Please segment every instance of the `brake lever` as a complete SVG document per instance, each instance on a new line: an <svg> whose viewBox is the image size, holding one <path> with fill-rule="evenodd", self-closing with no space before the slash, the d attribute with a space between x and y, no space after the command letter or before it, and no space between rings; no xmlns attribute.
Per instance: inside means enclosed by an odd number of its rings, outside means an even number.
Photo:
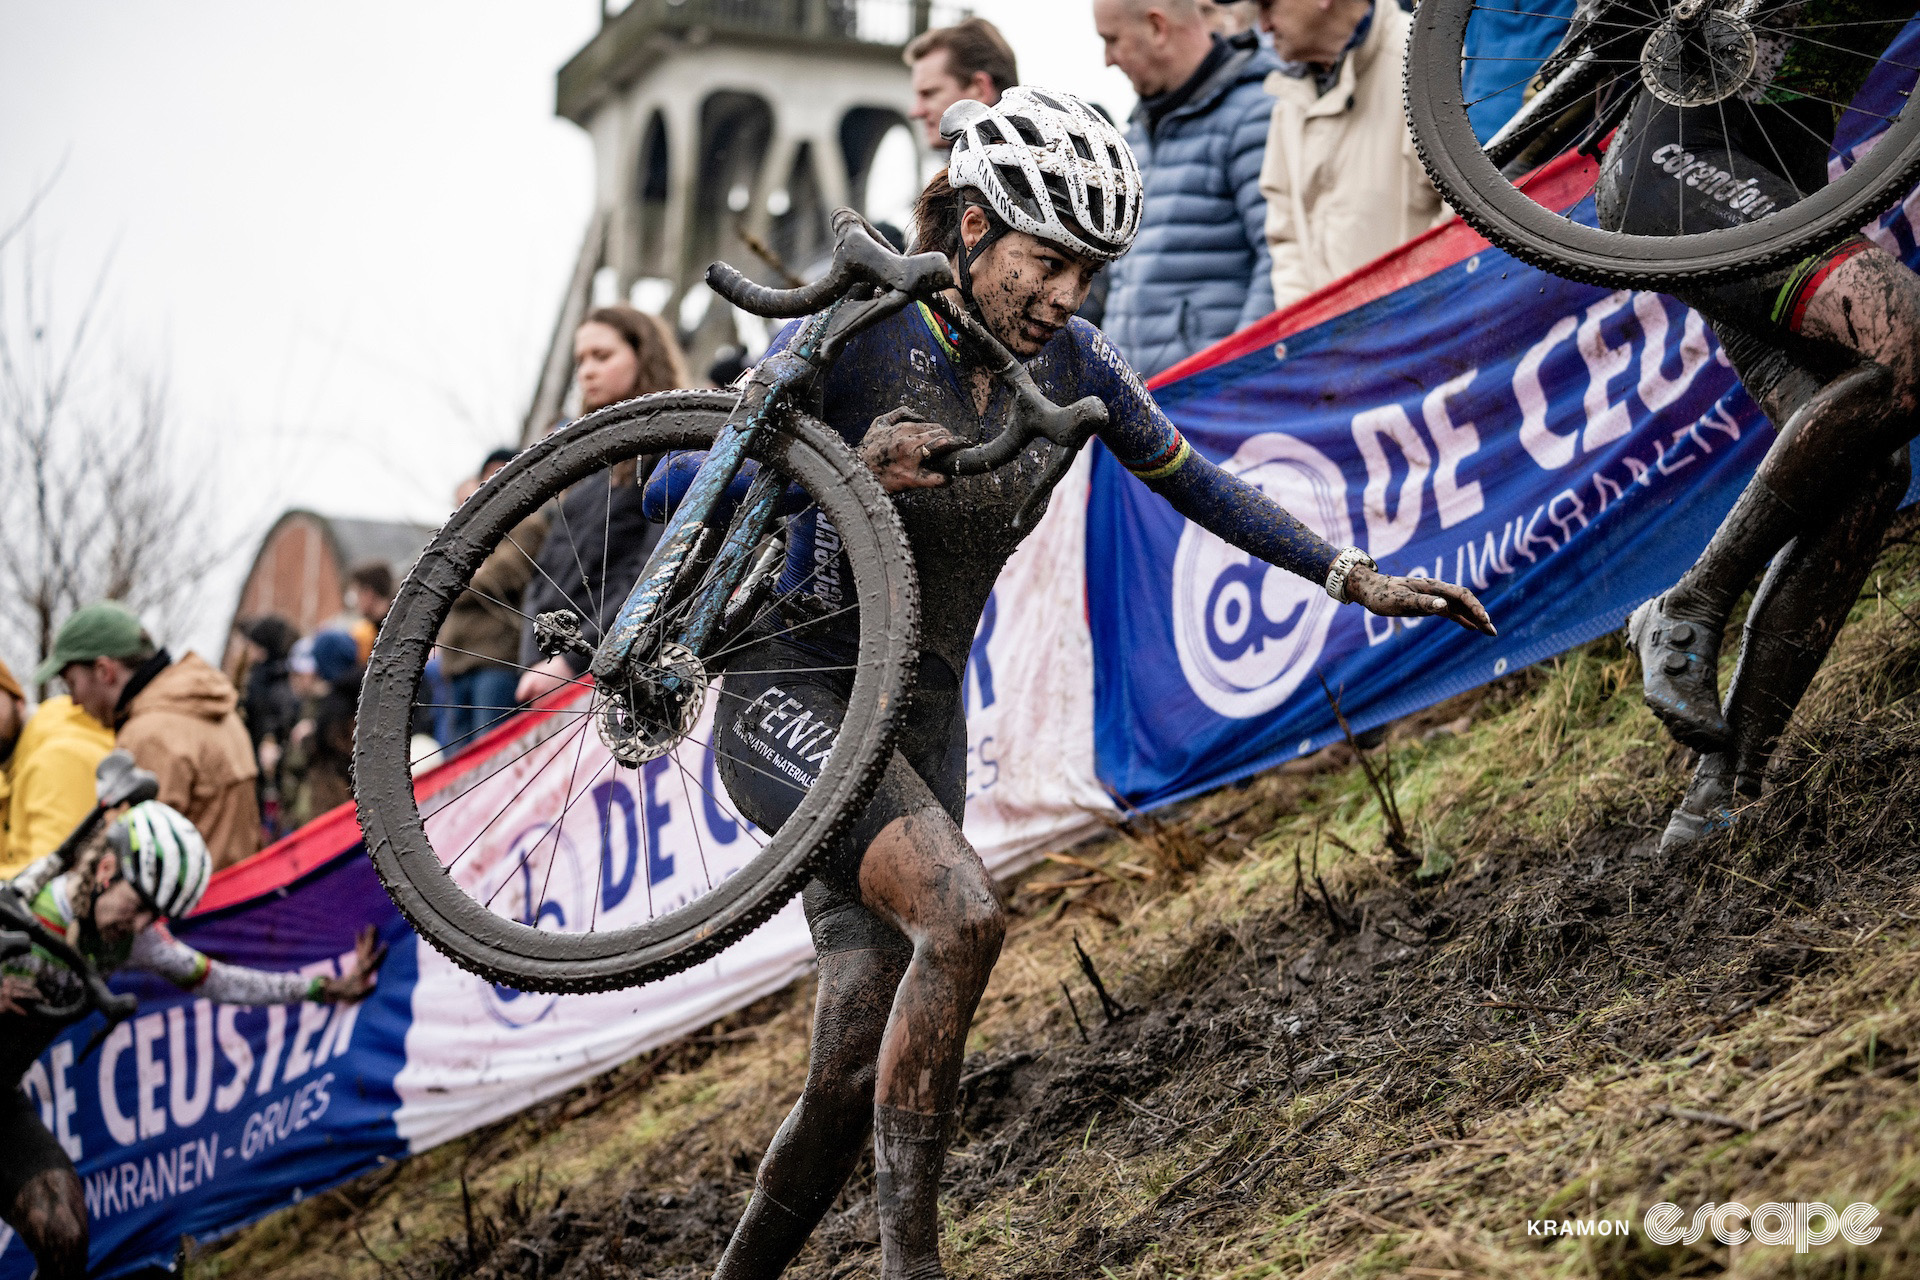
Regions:
<svg viewBox="0 0 1920 1280"><path fill-rule="evenodd" d="M749 313L770 319L793 318L814 314L862 283L913 297L926 298L954 285L951 264L938 252L907 255L895 252L857 212L843 207L832 215L836 241L833 263L827 275L811 284L784 290L757 284L726 262L711 263L706 274L707 283L721 298Z"/></svg>

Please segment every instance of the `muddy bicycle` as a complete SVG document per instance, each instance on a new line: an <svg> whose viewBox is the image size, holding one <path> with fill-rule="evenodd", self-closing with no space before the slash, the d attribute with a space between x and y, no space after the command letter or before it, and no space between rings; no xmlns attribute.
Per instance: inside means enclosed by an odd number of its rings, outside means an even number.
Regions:
<svg viewBox="0 0 1920 1280"><path fill-rule="evenodd" d="M1673 289L1762 273L1834 247L1903 199L1920 179L1920 114L1911 103L1920 47L1913 37L1914 7L1881 0L1582 0L1571 19L1532 10L1525 0L1422 0L1415 13L1405 69L1405 108L1420 156L1444 199L1475 229L1522 261L1564 277L1612 287ZM1673 114L1681 132L1652 159L1668 175L1727 198L1707 201L1674 235L1628 234L1585 223L1577 200L1564 210L1548 209L1527 195L1527 175L1568 152L1601 158L1611 137L1647 106ZM1475 14L1520 15L1565 28L1561 44L1536 74L1530 61L1465 52ZM1521 110L1483 146L1467 116L1478 100L1463 90L1463 74L1472 63L1515 63L1496 94L1526 83L1533 93ZM1631 204L1656 182L1643 165L1617 176L1625 191L1604 189L1616 174L1596 165L1589 193ZM1747 193L1770 173L1794 181L1802 198L1788 202ZM1695 159L1710 149L1751 159L1715 168ZM1837 172L1826 171L1837 133L1851 163ZM1872 145L1844 146L1849 136Z"/></svg>
<svg viewBox="0 0 1920 1280"><path fill-rule="evenodd" d="M762 361L741 390L652 394L586 415L521 453L461 507L430 543L398 592L363 681L355 748L356 800L370 855L396 905L425 938L460 965L514 991L588 991L641 984L704 962L752 931L800 891L818 855L858 816L885 768L918 656L918 584L905 535L890 498L838 434L809 413L810 396L851 338L914 303L924 304L976 347L1014 400L1007 429L928 464L950 475L984 474L1041 444L1055 479L1107 416L1099 399L1054 405L1013 355L967 312L948 303L953 270L941 254L897 255L856 213L835 213L836 250L828 276L798 290L770 290L717 263L708 281L725 300L764 318L807 318L784 350ZM427 701L421 677L443 620L491 553L514 542L520 524L577 483L609 483L622 462L704 453L637 585L603 631L591 621L610 612L587 576L552 584L573 606L529 619L543 653L580 655L587 673L531 708L532 728L498 747L487 781L421 807L416 798L407 726ZM773 833L759 831L735 809L711 767L715 709L742 700L725 682L735 656L770 637L796 639L851 613L858 616L858 654L838 670L852 681L844 724L814 764L797 811ZM654 897L656 787L695 816L693 865L675 867L676 891ZM608 781L625 768L640 777L638 802ZM715 846L720 831L749 846L740 857L723 857ZM516 714L505 706L480 709L498 723ZM845 565L831 593L812 589Z"/></svg>

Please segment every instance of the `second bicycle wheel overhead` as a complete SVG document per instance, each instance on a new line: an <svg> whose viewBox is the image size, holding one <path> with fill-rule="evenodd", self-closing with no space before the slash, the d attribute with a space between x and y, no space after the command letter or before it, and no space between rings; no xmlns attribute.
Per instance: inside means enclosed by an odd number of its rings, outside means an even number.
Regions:
<svg viewBox="0 0 1920 1280"><path fill-rule="evenodd" d="M1474 228L1521 260L1565 277L1608 286L1676 291L1765 273L1834 247L1904 198L1920 178L1920 114L1911 103L1920 60L1920 28L1909 0L1584 0L1569 19L1524 0L1424 0L1415 13L1406 66L1407 116L1423 161L1445 199ZM1524 175L1576 150L1603 157L1582 181L1598 205L1597 225L1587 225L1583 198L1543 207L1526 194ZM1467 52L1475 23L1518 19L1565 37L1538 75L1531 60ZM1532 94L1512 121L1483 145L1467 114L1481 99L1522 85Z"/></svg>
<svg viewBox="0 0 1920 1280"><path fill-rule="evenodd" d="M575 680L519 715L509 704L477 709L488 728L415 788L407 725L417 713L442 709L421 678L447 612L494 550L515 546L515 529L574 485L615 483L633 472L617 463L709 448L737 401L731 393L682 392L646 397L591 414L521 454L447 521L397 595L364 683L355 752L356 798L370 853L394 901L434 947L488 980L522 990L588 991L645 983L708 959L765 921L802 887L816 858L862 810L893 748L893 720L914 672L918 611L911 557L892 504L835 433L796 412L762 436L752 461L785 481L780 522L763 548L756 592L698 654L670 639L695 597L683 591L665 605L659 639L639 651L625 681ZM858 653L823 656L811 674L843 691L845 716L836 735L782 713L779 699L760 709L769 755L716 757L717 736L766 695L765 673L749 668L769 643L800 649L826 625L858 618ZM540 619L546 649L587 657L599 641L598 621L612 615L584 567L546 583L571 607ZM723 779L729 773L792 792L793 812L773 834L750 822ZM579 547L596 548L607 530L556 529ZM727 531L716 518L707 555Z"/></svg>

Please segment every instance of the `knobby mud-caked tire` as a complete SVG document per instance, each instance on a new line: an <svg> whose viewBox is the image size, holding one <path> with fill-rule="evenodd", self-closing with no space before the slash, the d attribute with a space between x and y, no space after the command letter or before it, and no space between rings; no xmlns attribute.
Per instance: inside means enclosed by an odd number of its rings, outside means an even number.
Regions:
<svg viewBox="0 0 1920 1280"><path fill-rule="evenodd" d="M520 523L577 483L623 461L672 451L707 449L737 402L728 392L669 392L614 405L578 420L521 453L460 507L429 543L397 594L370 661L361 694L354 751L355 798L365 842L381 880L401 912L436 949L483 978L521 990L575 993L644 984L706 961L766 921L805 884L815 856L859 815L886 764L917 656L918 598L912 559L894 504L833 430L799 413L753 453L805 489L839 533L851 566L861 645L846 716L833 750L794 815L746 865L685 905L645 924L600 932L555 932L534 928L486 909L443 868L416 803L409 757L410 724L426 661L449 611L487 557Z"/></svg>

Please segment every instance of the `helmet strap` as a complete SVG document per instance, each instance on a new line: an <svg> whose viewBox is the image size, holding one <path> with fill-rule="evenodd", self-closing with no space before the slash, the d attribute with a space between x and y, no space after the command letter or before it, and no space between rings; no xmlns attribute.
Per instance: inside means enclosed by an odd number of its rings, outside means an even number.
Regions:
<svg viewBox="0 0 1920 1280"><path fill-rule="evenodd" d="M972 265L993 245L1013 228L985 205L969 199L963 194L960 199L960 217L963 222L968 207L980 208L989 222L989 230L969 249L962 239L957 260L957 281L960 293L968 309L978 318L982 318L972 287Z"/></svg>

